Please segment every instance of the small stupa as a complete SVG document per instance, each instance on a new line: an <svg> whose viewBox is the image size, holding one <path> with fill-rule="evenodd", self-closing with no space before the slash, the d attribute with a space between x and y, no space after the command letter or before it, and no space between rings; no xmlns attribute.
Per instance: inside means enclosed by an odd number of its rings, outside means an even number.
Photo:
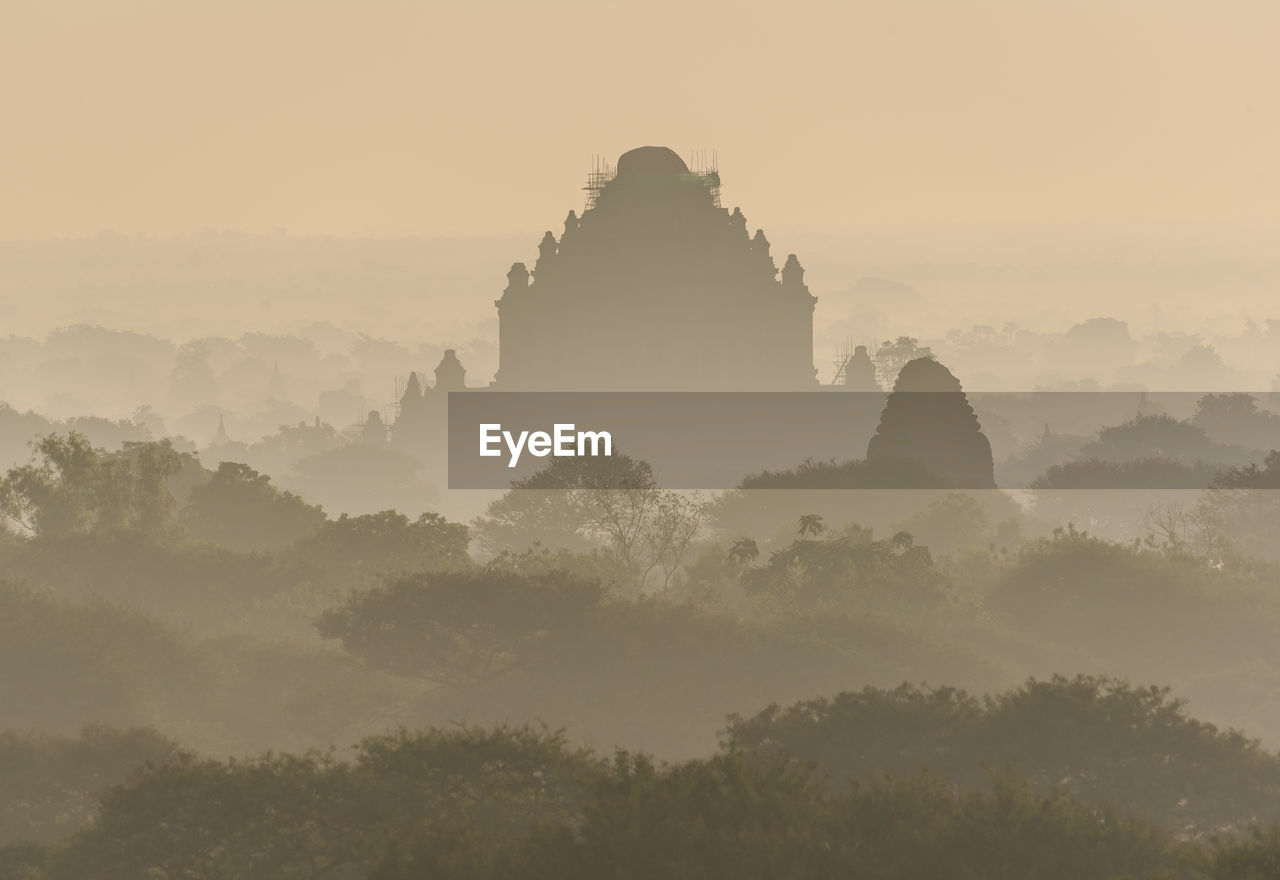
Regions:
<svg viewBox="0 0 1280 880"><path fill-rule="evenodd" d="M929 356L907 362L902 368L883 409L877 431L868 444L867 462L909 464L935 475L946 485L958 488L995 488L993 456L990 445L958 379L942 364Z"/></svg>

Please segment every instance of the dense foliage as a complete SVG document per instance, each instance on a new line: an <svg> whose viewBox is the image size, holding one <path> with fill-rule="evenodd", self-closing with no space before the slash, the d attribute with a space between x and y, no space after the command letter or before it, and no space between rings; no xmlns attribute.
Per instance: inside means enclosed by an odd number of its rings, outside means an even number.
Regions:
<svg viewBox="0 0 1280 880"><path fill-rule="evenodd" d="M1275 463L1217 468L1214 486L1189 505L1163 498L1129 514L1143 531L1126 539L1042 522L1002 493L734 491L712 501L661 489L645 463L621 458L622 486L588 466L554 466L492 503L472 525L391 510L333 517L247 464L225 462L212 472L171 444L135 441L108 453L76 434L48 436L0 482L0 502L12 527L0 540L0 707L0 880L95 878L578 878L1007 877L1249 880L1276 876L1280 758L1235 728L1270 731L1280 722L1279 571L1253 550L1268 543L1266 495ZM1208 477L1206 464L1125 459L1133 432L1150 430L1196 449L1227 420L1261 426L1238 401L1208 401L1194 423L1141 418L1095 442L1117 454L1052 468L1030 503L1043 515L1059 479L1173 471ZM783 478L817 479L832 468L807 463ZM1109 672L1055 677L1055 670Z"/></svg>
<svg viewBox="0 0 1280 880"><path fill-rule="evenodd" d="M1025 764L1040 781L992 776L985 785L957 785L939 772L901 774L907 765L888 748L865 752L849 737L890 736L894 728L926 734L925 717L958 713L971 723L984 715L1027 715L1027 701L1060 701L1071 714L1053 720L1108 718L1117 700L1179 715L1179 727L1195 726L1159 695L1109 682L1035 683L980 704L956 692L864 692L731 723L738 739L708 758L663 765L642 754L618 752L611 761L569 745L562 734L530 728L459 728L377 736L362 741L349 758L333 753L269 753L247 759L214 760L184 753L171 754L103 792L95 821L62 842L11 843L0 849L0 877L70 880L74 878L200 877L221 880L342 877L399 880L415 878L708 878L877 877L910 880L941 877L1251 880L1268 876L1280 853L1275 827L1196 841L1072 794L1045 781L1060 770L1050 748ZM1201 778L1194 739L1170 744L1158 777L1193 791ZM813 768L804 752L815 747L837 761L842 754L860 763L873 779L842 781ZM946 724L925 752L947 753ZM781 735L748 743L765 726ZM1139 736L1158 736L1157 726L1140 726ZM1102 768L1077 766L1080 779Z"/></svg>

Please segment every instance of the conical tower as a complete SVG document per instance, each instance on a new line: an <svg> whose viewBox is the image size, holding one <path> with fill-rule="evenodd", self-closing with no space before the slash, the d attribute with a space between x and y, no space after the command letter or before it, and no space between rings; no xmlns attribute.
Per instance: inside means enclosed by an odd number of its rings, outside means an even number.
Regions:
<svg viewBox="0 0 1280 880"><path fill-rule="evenodd" d="M789 256L780 277L763 230L748 235L746 219L737 207L731 213L719 205L720 177L714 167L694 171L670 148L649 146L622 154L615 169L600 165L588 181L588 207L580 217L570 214L559 242L549 230L542 237L532 275L524 263L513 264L505 291L497 302L500 322L500 365L494 386L511 390L800 390L817 388L812 346L814 302L797 257Z"/></svg>
<svg viewBox="0 0 1280 880"><path fill-rule="evenodd" d="M993 459L990 444L959 382L946 367L931 358L918 358L904 365L882 412L878 428L868 445L867 460L885 465L905 465L935 475L943 485L959 488L995 488Z"/></svg>

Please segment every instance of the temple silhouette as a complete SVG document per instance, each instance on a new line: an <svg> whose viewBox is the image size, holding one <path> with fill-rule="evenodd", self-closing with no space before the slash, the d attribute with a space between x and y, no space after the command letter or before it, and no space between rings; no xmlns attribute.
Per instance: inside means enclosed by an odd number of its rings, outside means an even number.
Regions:
<svg viewBox="0 0 1280 880"><path fill-rule="evenodd" d="M622 154L615 168L599 165L589 178L587 206L581 217L570 210L560 240L547 231L532 272L522 263L514 263L499 301L499 367L492 387L503 390L801 390L818 388L813 358L813 313L815 300L804 283L804 271L793 253L779 272L762 229L750 235L741 209L727 210L719 204L720 178L714 167L694 172L673 150L648 145Z"/></svg>
<svg viewBox="0 0 1280 880"><path fill-rule="evenodd" d="M439 429L446 421L448 391L466 391L466 371L453 349L447 349L434 371L435 385L425 388L422 379L416 371L409 374L407 382L395 408L395 419L391 429L391 441L403 446L421 449L437 446L443 447L443 438L439 436Z"/></svg>
<svg viewBox="0 0 1280 880"><path fill-rule="evenodd" d="M868 444L866 460L873 465L917 467L930 476L917 487L995 489L992 449L958 379L943 365L930 357L913 359L903 366L883 410L877 431Z"/></svg>
<svg viewBox="0 0 1280 880"><path fill-rule="evenodd" d="M467 388L465 369L453 349L445 352L429 388L422 373L412 372L391 410L390 429L374 411L362 436L383 439L432 461L445 460L448 391L860 391L879 412L878 428L868 444L865 461L826 476L866 487L995 488L992 450L958 380L909 336L871 350L850 340L836 356L834 382L820 386L813 358L814 303L797 256L790 254L779 272L763 230L749 234L743 211L720 206L720 177L713 164L693 169L668 147L645 146L623 153L615 167L598 163L588 178L586 207L581 217L570 210L560 239L547 230L532 271L523 263L512 264L502 297L495 301L499 314L499 367L487 389ZM784 425L783 431L805 431L804 425Z"/></svg>

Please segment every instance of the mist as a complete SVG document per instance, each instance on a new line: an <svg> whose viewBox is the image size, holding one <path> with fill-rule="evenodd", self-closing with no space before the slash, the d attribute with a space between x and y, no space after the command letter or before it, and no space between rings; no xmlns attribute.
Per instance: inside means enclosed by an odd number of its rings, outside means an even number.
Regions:
<svg viewBox="0 0 1280 880"><path fill-rule="evenodd" d="M0 572L0 879L416 880L420 878L1014 877L1245 880L1274 876L1280 841L1280 253L1275 5L1241 0L1213 12L1192 3L816 5L430 7L401 3L225 3L205 10L144 1L21 3L0 10L0 104L7 123L0 172ZM526 438L518 468L483 471L472 424ZM574 422L610 442L535 448L535 433Z"/></svg>

